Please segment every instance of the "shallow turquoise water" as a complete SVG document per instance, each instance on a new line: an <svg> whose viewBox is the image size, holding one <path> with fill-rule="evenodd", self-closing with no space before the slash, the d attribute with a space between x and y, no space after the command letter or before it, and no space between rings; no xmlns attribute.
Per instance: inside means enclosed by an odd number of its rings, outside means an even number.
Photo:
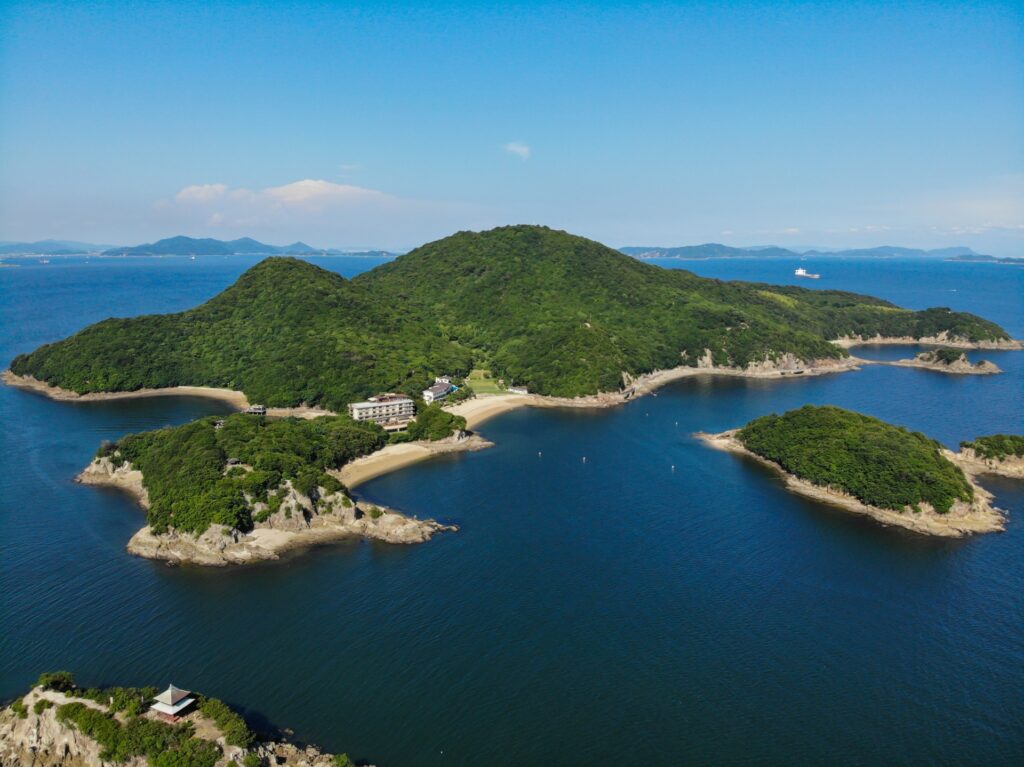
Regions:
<svg viewBox="0 0 1024 767"><path fill-rule="evenodd" d="M792 496L763 468L703 447L690 436L810 402L843 405L924 431L947 444L992 431L1024 431L1024 353L983 353L1008 371L1004 376L965 378L887 367L813 379L778 381L688 379L614 412L518 411L491 421L481 430L498 445L489 451L430 462L370 482L359 490L377 501L460 524L462 531L410 549L355 542L310 551L279 564L219 571L169 567L128 556L122 548L144 516L125 496L71 483L102 439L224 410L210 401L182 397L74 406L0 386L5 465L0 481L0 698L14 695L43 670L72 668L84 683L177 683L250 706L254 721L295 728L297 736L383 765L578 764L1019 764L1024 755L1024 482L986 480L1012 518L1007 533L962 541L925 540ZM3 360L103 317L186 308L226 287L251 259L67 261L0 270ZM1024 337L1024 270L988 265L851 260L808 265L825 276L818 285L874 293L910 306L944 305L979 312ZM685 263L707 276L792 282L793 260ZM359 259L324 259L321 263L350 275L373 264ZM900 356L912 350L865 349L861 355Z"/></svg>

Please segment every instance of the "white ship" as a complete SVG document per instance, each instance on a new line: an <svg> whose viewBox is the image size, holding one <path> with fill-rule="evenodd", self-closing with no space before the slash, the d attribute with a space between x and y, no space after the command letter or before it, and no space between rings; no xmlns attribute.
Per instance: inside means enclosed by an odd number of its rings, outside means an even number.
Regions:
<svg viewBox="0 0 1024 767"><path fill-rule="evenodd" d="M794 272L795 277L800 277L812 279L820 279L821 275L816 273L809 273L805 268L799 267Z"/></svg>

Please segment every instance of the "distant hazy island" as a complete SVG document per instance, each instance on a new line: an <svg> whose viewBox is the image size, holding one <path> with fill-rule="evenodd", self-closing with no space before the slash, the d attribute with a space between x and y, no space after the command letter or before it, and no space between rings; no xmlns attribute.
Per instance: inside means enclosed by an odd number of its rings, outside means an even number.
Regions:
<svg viewBox="0 0 1024 767"><path fill-rule="evenodd" d="M202 306L177 314L104 320L67 339L13 359L12 373L80 394L187 386L216 387L244 392L250 401L275 406L319 405L340 412L349 403L381 391L417 392L436 375L484 368L537 394L569 398L628 390L635 378L672 369L789 374L853 367L843 344L894 339L971 347L1020 348L1000 326L974 315L938 308L912 312L880 299L849 293L716 280L646 264L590 240L537 226L514 226L479 233L463 232L424 246L350 280L301 260L271 257L250 269L233 285Z"/></svg>
<svg viewBox="0 0 1024 767"><path fill-rule="evenodd" d="M922 258L981 261L1000 260L993 256L978 254L969 247L957 246L930 250L893 246L881 246L870 248L848 249L786 248L775 246L734 247L716 243L672 247L652 246L633 246L620 248L623 253L639 258L662 258L692 260L731 258L800 258L804 257L823 258Z"/></svg>
<svg viewBox="0 0 1024 767"><path fill-rule="evenodd" d="M311 746L298 747L281 739L261 739L249 727L243 718L220 700L171 686L164 690L153 687L80 688L69 672L44 673L30 691L0 711L0 763L6 767L73 767L116 763L131 767L214 767L219 764L245 767L355 767L346 754L331 755Z"/></svg>
<svg viewBox="0 0 1024 767"><path fill-rule="evenodd" d="M74 241L46 240L34 242L12 242L0 243L0 255L39 255L170 256L287 255L297 256L336 255L386 257L394 257L394 253L376 250L344 250L333 248L316 248L300 241L285 246L275 246L247 237L230 240L176 236L145 244L130 246L114 246Z"/></svg>
<svg viewBox="0 0 1024 767"><path fill-rule="evenodd" d="M961 254L945 259L949 261L963 262L996 263L1010 265L1024 266L1024 257L998 257L987 255L972 253L967 254Z"/></svg>
<svg viewBox="0 0 1024 767"><path fill-rule="evenodd" d="M698 435L712 446L751 457L781 472L788 488L796 493L923 534L952 537L1004 530L1006 521L1000 511L990 506L992 495L976 484L955 462L955 456L923 434L891 425L877 419L833 406L817 407L808 405L780 416L775 414L758 418L741 428L722 433Z"/></svg>

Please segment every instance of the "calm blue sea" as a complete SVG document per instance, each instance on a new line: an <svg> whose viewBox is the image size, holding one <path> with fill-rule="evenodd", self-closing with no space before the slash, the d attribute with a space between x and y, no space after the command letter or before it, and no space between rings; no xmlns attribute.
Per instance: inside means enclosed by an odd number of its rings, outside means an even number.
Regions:
<svg viewBox="0 0 1024 767"><path fill-rule="evenodd" d="M887 366L815 379L777 381L689 379L613 412L518 411L489 422L481 430L498 445L489 451L422 464L364 485L361 493L410 512L459 523L461 531L412 548L355 542L323 548L266 566L221 570L173 568L127 555L123 546L145 518L127 497L71 482L102 440L224 410L211 400L176 398L75 405L0 386L4 465L0 483L0 698L18 694L42 671L68 667L86 684L175 684L218 696L243 708L256 724L292 727L298 737L388 767L420 765L1018 765L1024 763L1024 482L985 480L1011 518L1007 533L959 541L929 540L794 497L762 467L700 446L691 433L737 426L756 416L809 403L836 403L926 432L948 445L987 432L1024 431L1024 353L983 353L1007 371L1002 377L955 377ZM68 334L99 318L186 309L218 293L255 261L237 258L61 259L0 269L0 361ZM1024 268L904 260L747 260L663 263L720 278L792 283L797 264L824 275L809 287L866 291L914 308L938 305L978 312L1024 338ZM378 262L328 257L317 262L350 276ZM901 356L913 350L862 350L858 353Z"/></svg>

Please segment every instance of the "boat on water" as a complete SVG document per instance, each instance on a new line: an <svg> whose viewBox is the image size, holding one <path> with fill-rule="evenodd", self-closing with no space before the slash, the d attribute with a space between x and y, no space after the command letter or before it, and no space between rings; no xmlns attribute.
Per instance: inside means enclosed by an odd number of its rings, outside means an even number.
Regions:
<svg viewBox="0 0 1024 767"><path fill-rule="evenodd" d="M804 267L800 267L794 270L794 275L797 277L801 277L811 279L820 279L821 275L816 273L809 273Z"/></svg>

